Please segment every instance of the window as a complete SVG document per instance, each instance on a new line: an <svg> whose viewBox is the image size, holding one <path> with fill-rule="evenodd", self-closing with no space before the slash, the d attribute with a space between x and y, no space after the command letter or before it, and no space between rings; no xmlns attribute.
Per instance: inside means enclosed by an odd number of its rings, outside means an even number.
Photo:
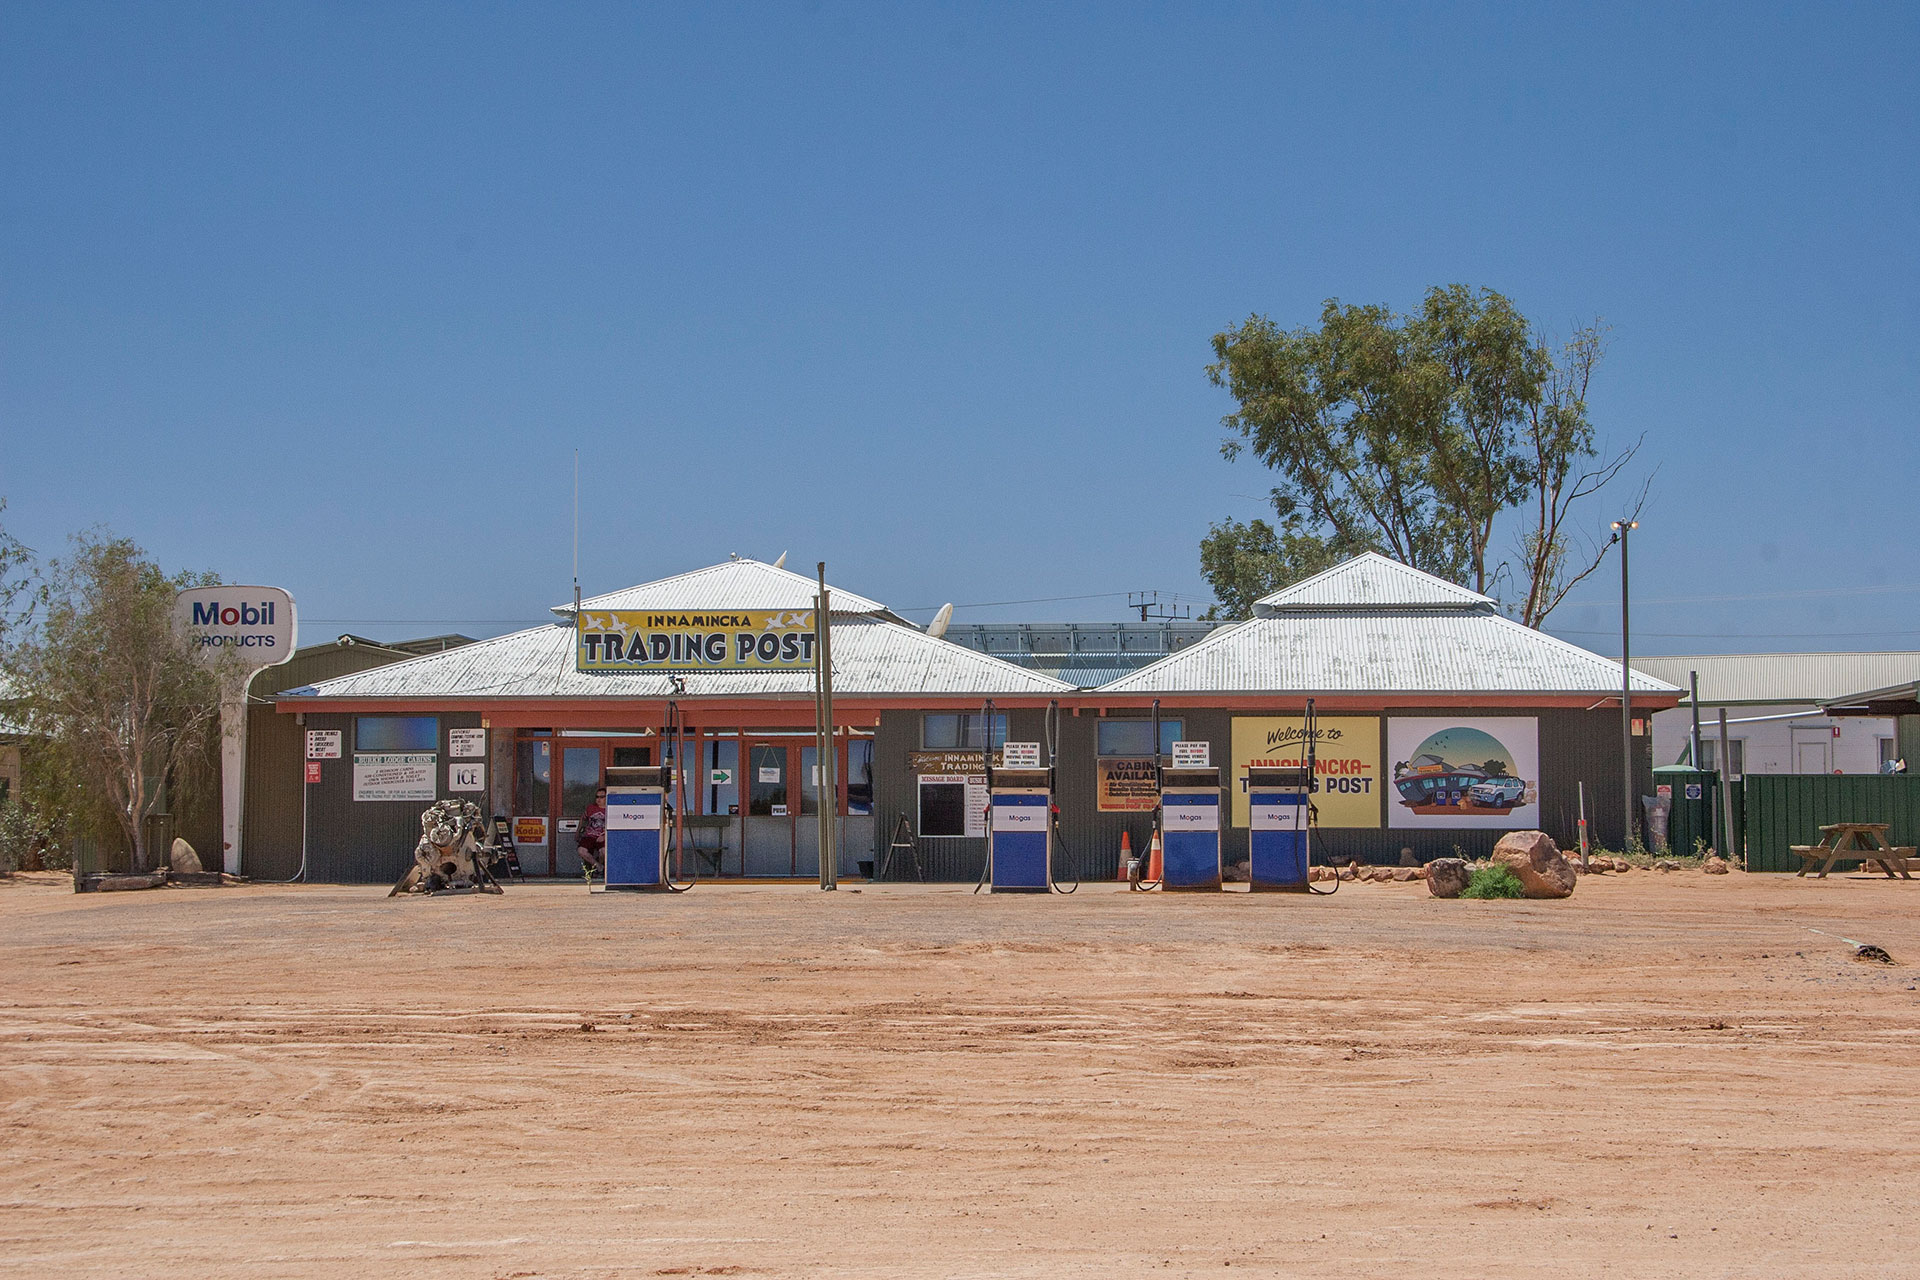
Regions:
<svg viewBox="0 0 1920 1280"><path fill-rule="evenodd" d="M985 726L984 716L977 713L928 713L923 716L922 747L928 749L982 749ZM997 712L994 716L992 747L1003 747L1007 737L1007 715Z"/></svg>
<svg viewBox="0 0 1920 1280"><path fill-rule="evenodd" d="M1097 755L1142 758L1154 755L1152 721L1147 719L1101 719L1097 728ZM1162 755L1171 755L1173 742L1182 740L1184 721L1176 719L1172 720L1163 719L1160 723L1160 750Z"/></svg>
<svg viewBox="0 0 1920 1280"><path fill-rule="evenodd" d="M1744 776L1744 739L1732 737L1729 741L1729 751L1731 767L1727 772L1732 779ZM1711 772L1718 772L1718 761L1719 743L1717 739L1703 736L1701 769Z"/></svg>
<svg viewBox="0 0 1920 1280"><path fill-rule="evenodd" d="M438 721L434 716L358 716L355 728L355 750L362 752L432 752L438 749Z"/></svg>
<svg viewBox="0 0 1920 1280"><path fill-rule="evenodd" d="M1896 758L1896 739L1891 737L1881 737L1877 739L1878 751L1877 765L1880 772L1887 772Z"/></svg>
<svg viewBox="0 0 1920 1280"><path fill-rule="evenodd" d="M528 816L547 816L550 810L551 790L552 743L544 740L532 741L522 739L516 743L516 756L514 813Z"/></svg>
<svg viewBox="0 0 1920 1280"><path fill-rule="evenodd" d="M852 815L871 815L873 802L873 740L863 738L850 738L847 744L847 767L846 786L847 814Z"/></svg>

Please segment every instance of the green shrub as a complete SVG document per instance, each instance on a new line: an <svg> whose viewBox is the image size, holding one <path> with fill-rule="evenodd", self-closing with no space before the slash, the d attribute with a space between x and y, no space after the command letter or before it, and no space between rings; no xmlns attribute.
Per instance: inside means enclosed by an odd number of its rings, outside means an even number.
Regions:
<svg viewBox="0 0 1920 1280"><path fill-rule="evenodd" d="M47 841L47 832L35 814L24 804L8 799L0 799L0 875L36 866Z"/></svg>
<svg viewBox="0 0 1920 1280"><path fill-rule="evenodd" d="M1466 888L1461 892L1460 897L1478 899L1516 899L1524 897L1524 889L1522 883L1511 869L1504 865L1491 865L1474 870L1471 874Z"/></svg>

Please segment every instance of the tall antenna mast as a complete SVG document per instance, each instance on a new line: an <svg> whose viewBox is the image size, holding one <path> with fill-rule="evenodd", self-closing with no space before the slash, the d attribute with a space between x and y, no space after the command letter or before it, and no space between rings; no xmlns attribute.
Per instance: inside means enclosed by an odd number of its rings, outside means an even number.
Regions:
<svg viewBox="0 0 1920 1280"><path fill-rule="evenodd" d="M577 447L573 454L574 472L573 515L573 581L575 625L578 629L581 598L579 575L579 456Z"/></svg>

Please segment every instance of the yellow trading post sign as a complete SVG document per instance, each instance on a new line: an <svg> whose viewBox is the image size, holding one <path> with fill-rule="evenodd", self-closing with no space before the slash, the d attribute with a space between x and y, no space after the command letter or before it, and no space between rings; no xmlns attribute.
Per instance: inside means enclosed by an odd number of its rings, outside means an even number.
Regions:
<svg viewBox="0 0 1920 1280"><path fill-rule="evenodd" d="M583 672L687 672L729 670L808 670L815 664L814 610L732 610L705 612L622 610L582 610L576 622L576 670Z"/></svg>
<svg viewBox="0 0 1920 1280"><path fill-rule="evenodd" d="M1377 717L1318 717L1316 721L1315 774L1320 786L1312 799L1322 826L1330 828L1380 828L1381 824L1380 726ZM1300 717L1233 717L1231 737L1232 754L1233 826L1248 826L1249 808L1244 781L1248 767L1300 768L1304 758L1305 726Z"/></svg>

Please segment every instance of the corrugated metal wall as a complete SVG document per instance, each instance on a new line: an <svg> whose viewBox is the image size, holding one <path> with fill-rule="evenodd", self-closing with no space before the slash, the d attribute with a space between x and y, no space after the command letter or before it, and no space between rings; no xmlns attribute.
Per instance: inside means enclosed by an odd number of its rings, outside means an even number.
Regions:
<svg viewBox="0 0 1920 1280"><path fill-rule="evenodd" d="M1538 719L1542 828L1567 848L1576 848L1580 782L1585 781L1589 827L1598 845L1621 846L1620 711L1493 708L1478 711L1411 706L1393 710L1392 716L1531 715ZM1056 874L1063 879L1109 880L1117 876L1121 831L1129 832L1134 849L1145 854L1152 826L1151 813L1104 813L1097 810L1096 715L1062 713L1058 780L1062 846L1056 857ZM1382 795L1382 826L1377 829L1328 829L1317 833L1313 862L1395 864L1402 848L1411 848L1419 861L1451 855L1485 856L1502 833L1497 830L1414 830L1385 827L1389 797ZM920 712L884 712L876 737L876 803L882 852L902 813L917 823L917 779L907 772L907 752L919 748ZM976 881L984 861L983 840L930 839L921 841L921 857L929 879ZM1230 787L1232 711L1162 707L1162 719L1182 719L1187 740L1206 740ZM1652 794L1651 736L1634 737L1637 796ZM1010 712L1009 735L1015 740L1042 740L1041 711ZM1223 859L1229 865L1247 858L1247 829L1229 826L1223 832ZM911 878L911 868L894 865L889 879Z"/></svg>
<svg viewBox="0 0 1920 1280"><path fill-rule="evenodd" d="M341 730L344 758L323 762L320 782L307 787L307 824L308 882L379 883L395 881L410 863L420 833L419 818L426 801L355 802L352 797L354 716L308 713L305 728ZM440 714L436 770L436 798L472 799L484 805L484 794L454 796L448 790L448 729L480 727L478 712Z"/></svg>
<svg viewBox="0 0 1920 1280"><path fill-rule="evenodd" d="M292 878L299 870L304 769L304 728L293 715L278 713L272 705L255 702L249 709L246 773L247 791L243 812L242 845L244 873L256 879L283 880ZM302 651L286 664L257 674L249 688L250 698L262 700L277 692L390 664L410 655L358 645L326 645Z"/></svg>
<svg viewBox="0 0 1920 1280"><path fill-rule="evenodd" d="M1788 851L1791 845L1812 845L1820 842L1819 826L1839 822L1890 823L1889 840L1896 845L1920 845L1920 777L1867 775L1747 775L1744 780L1748 871L1797 872L1802 863Z"/></svg>
<svg viewBox="0 0 1920 1280"><path fill-rule="evenodd" d="M303 730L292 715L280 715L265 700L277 692L389 664L413 655L362 645L324 644L299 651L289 662L255 674L249 686L248 733L242 823L243 874L258 879L289 879L298 871L301 841L301 795L304 773ZM174 832L192 842L207 869L222 869L222 806L218 736L175 807Z"/></svg>

